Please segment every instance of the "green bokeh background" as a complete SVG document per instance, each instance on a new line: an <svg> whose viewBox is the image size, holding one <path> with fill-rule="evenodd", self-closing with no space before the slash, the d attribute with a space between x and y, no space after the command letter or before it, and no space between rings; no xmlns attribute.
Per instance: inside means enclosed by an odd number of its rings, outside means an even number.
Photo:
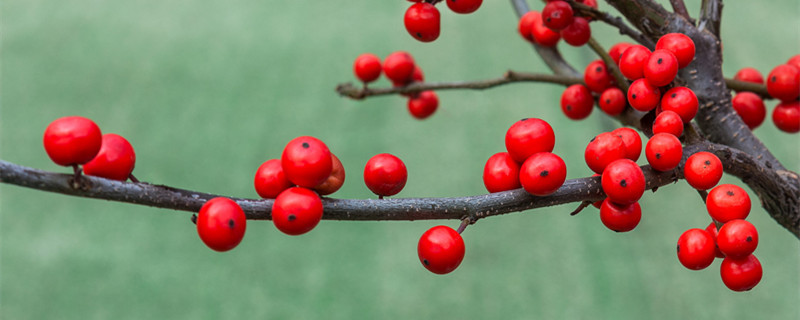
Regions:
<svg viewBox="0 0 800 320"><path fill-rule="evenodd" d="M266 159L278 157L285 143L299 134L320 137L342 159L348 176L339 198L371 198L360 173L369 156L387 151L403 158L409 169L409 181L401 197L465 196L484 193L481 178L483 164L490 155L503 150L504 130L521 117L540 117L550 122L558 135L555 151L567 161L569 179L590 175L581 155L589 138L616 125L597 112L579 124L565 119L558 106L561 88L546 84L513 84L487 91L441 91L441 109L429 120L416 121L405 111L405 100L395 96L354 101L338 97L333 88L339 83L354 80L350 64L359 53L372 52L384 57L396 49L412 52L429 81L473 80L499 76L507 69L547 72L546 68L516 32L516 17L507 1L488 1L473 15L455 15L442 7L442 36L432 44L418 43L405 33L401 20L408 1L143 0L139 1L55 0L2 1L2 82L0 118L0 159L46 170L68 172L50 162L41 146L41 134L50 121L70 114L93 118L104 131L125 135L137 150L136 176L143 181L239 197L256 197L251 181L256 168ZM230 253L216 253L206 248L197 236L188 213L52 194L0 184L0 319L326 318L331 319L486 318L768 318L795 319L800 317L800 243L765 214L756 201L750 218L761 234L757 255L765 269L763 280L752 292L736 293L726 290L719 277L719 260L704 271L688 271L679 264L673 251L679 234L690 227L705 227L709 221L698 196L686 183L677 183L642 198L643 220L635 231L618 235L602 227L594 207L573 218L568 215L574 204L485 219L465 231L467 254L460 268L448 276L428 273L416 259L416 239L429 227L442 223L455 227L457 221L385 222L322 222L312 233L296 238L279 233L268 221L251 221L243 243ZM800 4L793 0L763 2L737 1L725 5L723 28L726 75L748 65L765 73L800 50ZM768 120L756 132L790 170L800 170L797 135L780 134ZM595 58L589 49L560 45L567 59L580 68ZM592 32L607 46L623 39L612 28L594 23ZM687 1L694 13L700 1ZM390 85L384 78L376 86Z"/></svg>

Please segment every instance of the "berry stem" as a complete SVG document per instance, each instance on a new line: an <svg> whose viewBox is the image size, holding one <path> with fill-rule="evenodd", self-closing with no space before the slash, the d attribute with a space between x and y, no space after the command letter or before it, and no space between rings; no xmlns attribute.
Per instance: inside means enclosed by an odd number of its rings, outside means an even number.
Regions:
<svg viewBox="0 0 800 320"><path fill-rule="evenodd" d="M588 44L595 53L605 62L606 68L611 74L614 78L617 85L626 95L629 87L629 84L627 80L621 73L618 67L614 62L605 49L592 37L590 37Z"/></svg>
<svg viewBox="0 0 800 320"><path fill-rule="evenodd" d="M131 173L129 176L129 178L131 181L132 182L137 183L141 182Z"/></svg>
<svg viewBox="0 0 800 320"><path fill-rule="evenodd" d="M463 232L470 223L470 218L464 218L456 231L460 234L464 233Z"/></svg>
<svg viewBox="0 0 800 320"><path fill-rule="evenodd" d="M581 212L584 209L593 203L592 201L584 201L580 203L580 204L577 208L570 213L570 216L574 216Z"/></svg>

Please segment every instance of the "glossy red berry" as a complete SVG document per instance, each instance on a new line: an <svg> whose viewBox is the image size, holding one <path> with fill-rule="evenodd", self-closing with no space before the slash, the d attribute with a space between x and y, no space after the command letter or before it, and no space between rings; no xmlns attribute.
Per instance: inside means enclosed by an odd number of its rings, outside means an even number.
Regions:
<svg viewBox="0 0 800 320"><path fill-rule="evenodd" d="M661 133L667 133L679 137L682 135L684 128L684 124L680 116L676 112L669 110L663 111L657 115L652 128L654 134Z"/></svg>
<svg viewBox="0 0 800 320"><path fill-rule="evenodd" d="M354 63L353 69L355 74L362 82L367 83L372 82L378 79L381 73L382 69L381 61L376 55L369 53L364 53L357 57Z"/></svg>
<svg viewBox="0 0 800 320"><path fill-rule="evenodd" d="M713 237L709 233L702 229L697 228L693 228L684 232L679 238L677 245L677 253L680 263L685 267L691 270L700 270L709 266L713 261L715 257L715 245Z"/></svg>
<svg viewBox="0 0 800 320"><path fill-rule="evenodd" d="M623 51L618 62L620 71L627 79L632 80L640 79L644 77L644 68L651 54L651 51L642 45L632 45Z"/></svg>
<svg viewBox="0 0 800 320"><path fill-rule="evenodd" d="M586 163L590 169L596 173L602 173L607 165L616 160L625 158L627 153L624 141L618 136L610 132L606 132L598 135L591 140L585 149L584 157Z"/></svg>
<svg viewBox="0 0 800 320"><path fill-rule="evenodd" d="M800 103L796 101L792 102L783 102L778 104L773 111L772 116L773 122L777 128L785 132L792 133L800 132Z"/></svg>
<svg viewBox="0 0 800 320"><path fill-rule="evenodd" d="M342 187L346 177L346 174L343 165L338 157L331 153L332 163L332 170L330 176L322 183L314 187L313 190L317 192L320 195L328 195L336 192Z"/></svg>
<svg viewBox="0 0 800 320"><path fill-rule="evenodd" d="M520 165L512 159L510 155L506 152L501 152L495 154L488 159L484 167L483 176L483 182L488 192L492 193L516 189L521 187L519 177L520 169Z"/></svg>
<svg viewBox="0 0 800 320"><path fill-rule="evenodd" d="M614 203L607 198L602 203L600 210L600 218L602 223L609 229L616 232L627 232L632 230L637 226L641 219L641 208L638 202L626 205L622 205Z"/></svg>
<svg viewBox="0 0 800 320"><path fill-rule="evenodd" d="M568 27L573 21L574 13L571 6L566 1L554 1L547 3L542 11L542 18L545 26L553 30L558 31Z"/></svg>
<svg viewBox="0 0 800 320"><path fill-rule="evenodd" d="M465 254L465 246L461 235L450 227L440 225L427 230L421 237L418 243L418 256L423 266L430 271L437 274L446 274L452 272L459 266L463 259Z"/></svg>
<svg viewBox="0 0 800 320"><path fill-rule="evenodd" d="M667 50L658 50L658 49L652 52L643 68L644 76L651 85L658 87L666 86L671 83L677 75L678 67L678 61L674 54Z"/></svg>
<svg viewBox="0 0 800 320"><path fill-rule="evenodd" d="M423 82L424 80L424 74L422 70L419 66L415 65L411 78L412 82Z"/></svg>
<svg viewBox="0 0 800 320"><path fill-rule="evenodd" d="M400 192L405 186L407 179L407 170L405 164L397 157L391 154L383 153L374 156L368 160L364 170L364 179L367 186L372 192L379 196L391 196Z"/></svg>
<svg viewBox="0 0 800 320"><path fill-rule="evenodd" d="M715 187L709 192L706 201L707 210L710 216L715 220L722 223L737 219L744 219L748 216L751 209L751 201L749 196L745 190L735 185L729 184L723 184Z"/></svg>
<svg viewBox="0 0 800 320"><path fill-rule="evenodd" d="M700 190L707 190L712 188L718 184L723 174L723 166L719 158L715 154L708 152L702 151L693 154L687 158L684 168L684 176L688 184L694 188Z"/></svg>
<svg viewBox="0 0 800 320"><path fill-rule="evenodd" d="M758 233L755 227L749 221L738 219L726 222L720 229L717 238L717 244L721 252L727 257L738 258L742 258L752 254L758 244Z"/></svg>
<svg viewBox="0 0 800 320"><path fill-rule="evenodd" d="M750 67L746 67L741 69L735 74L734 79L739 81L750 82L760 84L764 84L764 80L763 76L757 69Z"/></svg>
<svg viewBox="0 0 800 320"><path fill-rule="evenodd" d="M318 194L312 190L300 187L293 187L283 191L273 202L271 214L274 225L282 232L288 235L300 235L308 232L317 226L321 219L323 214L323 206L320 198Z"/></svg>
<svg viewBox="0 0 800 320"><path fill-rule="evenodd" d="M646 112L651 110L657 106L661 98L661 94L659 88L652 85L644 77L636 80L629 86L627 98L628 98L628 102L634 109Z"/></svg>
<svg viewBox="0 0 800 320"><path fill-rule="evenodd" d="M574 17L573 22L565 28L560 31L560 34L564 41L573 46L582 46L588 42L591 37L591 29L589 23L587 19L582 17Z"/></svg>
<svg viewBox="0 0 800 320"><path fill-rule="evenodd" d="M646 185L645 177L640 167L636 163L629 159L621 159L613 162L608 165L601 175L601 185L609 200L617 204L626 205L632 204L638 201L643 195Z"/></svg>
<svg viewBox="0 0 800 320"><path fill-rule="evenodd" d="M440 31L440 13L436 7L429 3L424 2L420 2L412 5L406 12L404 18L404 22L406 29L411 36L422 42L430 42L435 40L439 37Z"/></svg>
<svg viewBox="0 0 800 320"><path fill-rule="evenodd" d="M254 182L255 190L260 197L274 199L283 191L293 186L293 185L286 177L279 159L272 159L266 161L259 166L255 175Z"/></svg>
<svg viewBox="0 0 800 320"><path fill-rule="evenodd" d="M505 145L507 150L515 162L522 164L530 155L540 152L552 152L555 144L555 136L552 128L546 121L536 118L525 118L512 125L507 132L505 138Z"/></svg>
<svg viewBox="0 0 800 320"><path fill-rule="evenodd" d="M613 116L621 114L625 109L627 100L625 95L622 90L616 87L611 87L604 90L600 96L598 100L598 104L602 111L609 115Z"/></svg>
<svg viewBox="0 0 800 320"><path fill-rule="evenodd" d="M90 119L78 116L67 116L55 120L49 124L44 133L43 142L45 150L52 161L59 165L68 166L82 164L89 162L95 157L100 150L102 145L102 134L98 126Z"/></svg>
<svg viewBox="0 0 800 320"><path fill-rule="evenodd" d="M690 89L686 87L675 87L665 92L662 98L660 107L662 111L673 111L680 115L682 121L686 124L690 122L694 118L697 113L699 105L699 102L694 92Z"/></svg>
<svg viewBox="0 0 800 320"><path fill-rule="evenodd" d="M407 106L409 111L411 115L417 119L421 120L429 117L437 110L439 102L438 97L434 91L422 91L415 97L409 98Z"/></svg>
<svg viewBox="0 0 800 320"><path fill-rule="evenodd" d="M800 69L800 54L798 54L793 56L788 60L787 60L786 64L792 65Z"/></svg>
<svg viewBox="0 0 800 320"><path fill-rule="evenodd" d="M560 33L549 28L544 25L541 15L536 14L533 18L534 18L530 33L535 43L547 47L552 47L556 45L561 38Z"/></svg>
<svg viewBox="0 0 800 320"><path fill-rule="evenodd" d="M625 42L621 42L612 46L609 50L609 56L611 57L615 64L619 65L620 58L623 52L629 47L633 45L633 44Z"/></svg>
<svg viewBox="0 0 800 320"><path fill-rule="evenodd" d="M246 228L246 215L237 203L230 199L222 197L218 197L207 201L201 208L197 217L196 224L198 233L202 241L211 249L221 252L228 251L236 247L242 240L244 236Z"/></svg>
<svg viewBox="0 0 800 320"><path fill-rule="evenodd" d="M614 82L613 78L607 69L603 60L598 59L588 64L584 72L584 81L587 87L592 91L598 93L603 93L608 88L612 86Z"/></svg>
<svg viewBox="0 0 800 320"><path fill-rule="evenodd" d="M322 183L330 176L332 169L332 161L331 154L327 146L323 142L316 138L309 136L300 136L290 141L286 146L283 151L281 159L281 164L287 179L293 183L301 187L312 188Z"/></svg>
<svg viewBox="0 0 800 320"><path fill-rule="evenodd" d="M136 156L132 145L123 137L112 133L102 135L102 145L100 150L94 158L83 166L83 170L86 175L102 177L115 180L126 181L131 174L135 166Z"/></svg>
<svg viewBox="0 0 800 320"><path fill-rule="evenodd" d="M648 162L654 170L661 171L667 171L672 170L677 167L681 160L682 156L682 148L681 143L677 137L671 134L663 133L659 133L652 136L647 143L645 147L645 154Z"/></svg>
<svg viewBox="0 0 800 320"><path fill-rule="evenodd" d="M558 156L549 152L540 152L530 156L522 165L520 171L520 182L523 188L529 193L536 196L545 196L553 193L561 187L566 179L566 163Z"/></svg>
<svg viewBox="0 0 800 320"><path fill-rule="evenodd" d="M762 277L763 273L762 267L759 260L752 254L744 258L738 258L726 257L721 264L720 269L721 278L724 284L731 290L739 292L751 290L754 287L759 283Z"/></svg>
<svg viewBox="0 0 800 320"><path fill-rule="evenodd" d="M473 12L477 10L482 4L482 0L446 0L447 5L450 10L457 13L462 14L468 14Z"/></svg>
<svg viewBox="0 0 800 320"><path fill-rule="evenodd" d="M625 127L621 127L616 129L611 132L621 138L625 146L626 153L625 158L635 161L637 161L640 156L642 147L642 142L641 138L636 130L629 128Z"/></svg>
<svg viewBox="0 0 800 320"><path fill-rule="evenodd" d="M715 257L719 258L723 258L726 256L720 251L718 246L716 246L716 239L718 234L718 230L716 224L712 221L705 229L705 231L709 233L712 237L714 239L715 245Z"/></svg>
<svg viewBox="0 0 800 320"><path fill-rule="evenodd" d="M394 83L399 83L404 84L409 82L415 69L415 63L412 56L408 53L404 51L398 51L391 54L385 58L383 66L383 73Z"/></svg>
<svg viewBox="0 0 800 320"><path fill-rule="evenodd" d="M783 64L775 67L768 75L766 84L768 93L773 97L782 101L791 101L797 99L800 94L800 68L787 64Z"/></svg>
<svg viewBox="0 0 800 320"><path fill-rule="evenodd" d="M518 31L521 36L526 40L532 42L534 41L533 36L532 38L531 32L533 25L536 20L541 19L541 14L537 11L532 10L524 14L520 19L518 25Z"/></svg>
<svg viewBox="0 0 800 320"><path fill-rule="evenodd" d="M752 130L756 128L762 124L766 117L766 107L761 97L755 93L749 92L739 92L732 98L732 106L736 112L741 118L744 123Z"/></svg>
<svg viewBox="0 0 800 320"><path fill-rule="evenodd" d="M576 84L570 86L563 91L561 98L561 109L568 118L575 120L580 120L589 116L593 108L594 102L593 97L589 89L585 86L581 84Z"/></svg>
<svg viewBox="0 0 800 320"><path fill-rule="evenodd" d="M686 35L678 33L669 33L661 37L656 44L656 50L662 49L667 50L674 54L678 61L679 68L683 68L689 65L695 57L695 46L693 41Z"/></svg>

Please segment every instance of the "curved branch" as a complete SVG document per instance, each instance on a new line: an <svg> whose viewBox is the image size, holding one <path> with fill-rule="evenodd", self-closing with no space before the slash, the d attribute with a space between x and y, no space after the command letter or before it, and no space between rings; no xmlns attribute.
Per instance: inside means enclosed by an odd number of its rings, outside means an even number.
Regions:
<svg viewBox="0 0 800 320"><path fill-rule="evenodd" d="M655 44L652 40L641 33L633 29L623 22L622 18L613 16L606 12L601 11L590 6L570 0L569 2L575 10L579 12L581 15L591 17L597 20L601 21L618 29L620 34L628 36L638 43L643 45L652 51L655 47Z"/></svg>
<svg viewBox="0 0 800 320"><path fill-rule="evenodd" d="M565 61L556 47L547 47L541 46L533 42L532 44L538 55L542 58L545 63L555 74L574 77L580 77L583 75L575 70L570 64ZM514 8L519 19L530 10L526 1L524 0L511 0L512 5Z"/></svg>

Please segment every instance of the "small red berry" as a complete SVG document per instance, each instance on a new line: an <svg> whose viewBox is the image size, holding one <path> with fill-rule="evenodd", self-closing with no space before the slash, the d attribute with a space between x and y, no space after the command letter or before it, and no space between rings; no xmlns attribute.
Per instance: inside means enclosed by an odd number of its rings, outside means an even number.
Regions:
<svg viewBox="0 0 800 320"><path fill-rule="evenodd" d="M777 105L773 111L772 116L773 122L777 128L785 132L792 133L800 132L800 102L795 101L793 102L782 102Z"/></svg>
<svg viewBox="0 0 800 320"><path fill-rule="evenodd" d="M424 2L419 2L409 7L404 16L404 22L406 29L411 36L422 42L430 42L436 40L440 33L440 14L437 8L432 4Z"/></svg>
<svg viewBox="0 0 800 320"><path fill-rule="evenodd" d="M739 292L749 290L756 286L761 280L763 273L762 267L759 260L752 254L744 258L738 258L726 257L721 264L720 269L721 278L724 284L731 290Z"/></svg>
<svg viewBox="0 0 800 320"><path fill-rule="evenodd" d="M710 216L715 220L722 223L737 219L744 219L748 216L751 209L751 201L749 196L745 190L738 186L730 184L723 184L715 187L709 192L706 201L707 210Z"/></svg>
<svg viewBox="0 0 800 320"><path fill-rule="evenodd" d="M535 43L547 47L552 47L556 45L561 38L560 33L549 28L544 25L541 15L538 14L533 17L534 18L530 33Z"/></svg>
<svg viewBox="0 0 800 320"><path fill-rule="evenodd" d="M607 69L603 60L598 59L588 64L584 72L584 81L589 89L597 93L603 93L608 88L612 86L615 81Z"/></svg>
<svg viewBox="0 0 800 320"><path fill-rule="evenodd" d="M575 120L580 120L588 117L593 109L594 100L590 90L585 86L581 84L576 84L570 86L564 90L561 96L561 109L568 118Z"/></svg>
<svg viewBox="0 0 800 320"><path fill-rule="evenodd" d="M625 145L626 154L625 158L635 161L639 159L641 152L642 146L642 142L641 138L636 130L629 128L625 127L621 127L614 130L611 132L621 138Z"/></svg>
<svg viewBox="0 0 800 320"><path fill-rule="evenodd" d="M627 79L632 80L640 79L644 77L644 67L648 60L651 53L649 49L641 45L632 45L623 51L618 62L620 71Z"/></svg>
<svg viewBox="0 0 800 320"><path fill-rule="evenodd" d="M791 65L792 65L800 69L800 54L798 54L793 56L785 63Z"/></svg>
<svg viewBox="0 0 800 320"><path fill-rule="evenodd" d="M709 233L702 229L697 228L693 228L684 232L679 238L677 245L677 253L680 263L685 267L691 270L700 270L709 266L713 261L715 257L715 245L713 237Z"/></svg>
<svg viewBox="0 0 800 320"><path fill-rule="evenodd" d="M412 81L410 82L424 82L424 74L422 70L419 66L415 65L412 74L411 79Z"/></svg>
<svg viewBox="0 0 800 320"><path fill-rule="evenodd" d="M716 246L717 240L716 239L718 234L718 230L716 225L713 221L706 227L705 231L709 233L712 237L714 240ZM715 257L719 258L723 258L726 256L720 251L718 246L715 247Z"/></svg>
<svg viewBox="0 0 800 320"><path fill-rule="evenodd" d="M673 111L680 115L682 121L686 124L690 122L697 113L699 104L699 102L694 92L690 89L686 87L675 87L664 93L660 107L662 111Z"/></svg>
<svg viewBox="0 0 800 320"><path fill-rule="evenodd" d="M642 196L645 190L646 184L644 175L640 167L636 163L629 159L620 159L609 164L605 169L601 175L601 185L609 200L617 204L628 205L637 202Z"/></svg>
<svg viewBox="0 0 800 320"><path fill-rule="evenodd" d="M536 196L545 196L553 193L559 189L563 184L566 178L566 163L558 156L549 152L540 152L530 156L522 165L520 171L520 182L523 188L529 193Z"/></svg>
<svg viewBox="0 0 800 320"><path fill-rule="evenodd" d="M368 160L364 170L364 177L365 183L370 190L377 195L382 196L391 196L400 192L404 187L407 181L407 170L405 164L397 157L391 154L383 153L374 156Z"/></svg>
<svg viewBox="0 0 800 320"><path fill-rule="evenodd" d="M596 173L602 173L607 165L616 160L625 158L627 153L624 141L618 136L610 132L606 132L598 135L591 140L585 149L584 157L586 163L590 169Z"/></svg>
<svg viewBox="0 0 800 320"><path fill-rule="evenodd" d="M100 150L94 158L83 166L84 173L91 176L97 176L122 181L126 181L129 177L134 169L136 157L134 150L130 143L123 137L112 133L102 135L102 145Z"/></svg>
<svg viewBox="0 0 800 320"><path fill-rule="evenodd" d="M521 187L519 177L520 169L520 165L512 159L510 155L506 152L501 152L495 154L488 159L485 165L483 175L483 181L488 192L492 193L516 189Z"/></svg>
<svg viewBox="0 0 800 320"><path fill-rule="evenodd" d="M318 194L312 190L300 187L293 187L283 191L273 202L271 214L274 225L282 232L288 235L300 235L308 232L317 226L321 219L323 214L323 206L320 198Z"/></svg>
<svg viewBox="0 0 800 320"><path fill-rule="evenodd" d="M274 199L283 191L293 186L293 185L286 177L279 159L272 159L266 161L259 166L255 175L254 182L255 189L260 197Z"/></svg>
<svg viewBox="0 0 800 320"><path fill-rule="evenodd" d="M679 68L683 68L689 65L695 57L695 46L693 41L686 35L678 33L670 33L660 37L656 45L656 50L662 49L670 51L678 59Z"/></svg>
<svg viewBox="0 0 800 320"><path fill-rule="evenodd" d="M293 183L301 187L312 188L324 182L330 176L332 169L332 161L331 154L327 146L323 142L316 138L309 136L300 136L290 141L286 146L283 151L281 159L281 164L287 179Z"/></svg>
<svg viewBox="0 0 800 320"><path fill-rule="evenodd" d="M732 98L732 106L736 112L747 126L752 130L756 128L762 124L766 117L766 107L761 97L755 93L749 92L739 92Z"/></svg>
<svg viewBox="0 0 800 320"><path fill-rule="evenodd" d="M687 158L684 168L684 176L688 184L694 188L700 190L707 190L713 188L720 180L723 174L723 166L719 158L715 154L708 152L702 151L693 154Z"/></svg>
<svg viewBox="0 0 800 320"><path fill-rule="evenodd" d="M607 114L613 116L621 114L624 110L626 106L627 101L625 95L622 90L616 87L611 87L604 90L600 96L598 102L600 108Z"/></svg>
<svg viewBox="0 0 800 320"><path fill-rule="evenodd" d="M611 47L608 52L610 57L611 57L615 64L619 65L620 58L623 52L629 47L633 45L633 44L625 42L620 42Z"/></svg>
<svg viewBox="0 0 800 320"><path fill-rule="evenodd" d="M322 183L314 187L313 190L317 192L320 195L328 195L336 192L342 187L346 177L346 174L343 165L338 157L331 153L332 163L332 170L330 176Z"/></svg>
<svg viewBox="0 0 800 320"><path fill-rule="evenodd" d="M800 94L800 68L787 64L783 64L775 67L768 75L766 84L768 93L775 98L784 101L791 101L797 99Z"/></svg>
<svg viewBox="0 0 800 320"><path fill-rule="evenodd" d="M555 136L552 128L546 121L536 118L525 118L512 125L507 132L505 138L505 143L507 150L515 162L522 164L530 155L540 152L552 152L555 144Z"/></svg>
<svg viewBox="0 0 800 320"><path fill-rule="evenodd" d="M634 109L646 112L651 110L657 106L661 98L661 94L659 88L652 85L645 78L641 78L634 81L629 87L627 96L628 102Z"/></svg>
<svg viewBox="0 0 800 320"><path fill-rule="evenodd" d="M652 52L643 68L644 76L651 85L658 87L666 86L671 83L677 75L678 67L678 61L674 54L668 50L658 49Z"/></svg>
<svg viewBox="0 0 800 320"><path fill-rule="evenodd" d="M682 148L681 143L678 138L671 134L663 133L658 133L651 137L645 147L645 154L648 162L654 170L661 171L668 171L677 167L681 160L682 156Z"/></svg>
<svg viewBox="0 0 800 320"><path fill-rule="evenodd" d="M439 102L438 97L434 91L421 91L419 95L415 97L409 98L407 106L409 111L411 115L417 119L421 120L426 118L430 116L437 110Z"/></svg>
<svg viewBox="0 0 800 320"><path fill-rule="evenodd" d="M588 42L591 37L591 29L589 23L587 19L582 17L574 17L573 22L559 32L564 41L573 46L582 46Z"/></svg>
<svg viewBox="0 0 800 320"><path fill-rule="evenodd" d="M43 142L45 150L52 161L59 165L68 166L82 164L89 162L97 155L101 148L102 144L102 134L98 126L90 119L78 116L67 116L55 120L49 124L44 133Z"/></svg>
<svg viewBox="0 0 800 320"><path fill-rule="evenodd" d="M450 227L440 225L427 230L421 237L418 243L418 257L425 268L434 273L439 274L446 274L452 272L459 266L463 259L465 254L465 246L461 235Z"/></svg>
<svg viewBox="0 0 800 320"><path fill-rule="evenodd" d="M387 77L394 83L399 83L404 84L409 82L415 69L415 63L411 55L404 51L398 51L391 54L385 58L383 66L383 71Z"/></svg>
<svg viewBox="0 0 800 320"><path fill-rule="evenodd" d="M652 128L654 134L661 133L667 133L679 137L682 135L684 128L684 124L680 116L676 112L669 110L663 111L657 115Z"/></svg>
<svg viewBox="0 0 800 320"><path fill-rule="evenodd" d="M609 229L616 232L627 232L632 230L637 226L641 219L641 208L638 202L626 205L621 205L614 203L607 198L602 203L600 207L600 218L602 223Z"/></svg>
<svg viewBox="0 0 800 320"><path fill-rule="evenodd" d="M362 82L367 83L372 82L378 79L381 73L382 68L380 59L376 55L369 53L364 53L357 57L354 63L353 69L355 74Z"/></svg>
<svg viewBox="0 0 800 320"><path fill-rule="evenodd" d="M758 233L755 227L748 221L739 219L735 219L725 223L719 230L717 238L717 244L721 252L727 257L738 258L742 258L752 254L758 244Z"/></svg>
<svg viewBox="0 0 800 320"><path fill-rule="evenodd" d="M763 76L757 69L750 67L746 67L741 69L735 74L734 79L740 81L755 83L760 84L764 84Z"/></svg>
<svg viewBox="0 0 800 320"><path fill-rule="evenodd" d="M219 197L208 200L201 208L197 217L196 224L198 233L202 241L211 249L221 252L228 251L236 247L242 240L244 236L246 228L246 215L237 203L230 199L222 197Z"/></svg>
<svg viewBox="0 0 800 320"><path fill-rule="evenodd" d="M473 12L477 10L482 4L482 0L446 0L447 6L454 12L461 14L468 14Z"/></svg>
<svg viewBox="0 0 800 320"><path fill-rule="evenodd" d="M571 6L566 1L553 1L546 4L542 12L542 18L545 26L555 31L558 31L568 27L573 21L574 13Z"/></svg>
<svg viewBox="0 0 800 320"><path fill-rule="evenodd" d="M529 11L523 15L520 19L518 25L518 31L521 36L526 40L532 42L534 41L531 32L534 23L537 19L541 19L541 14L537 11Z"/></svg>

